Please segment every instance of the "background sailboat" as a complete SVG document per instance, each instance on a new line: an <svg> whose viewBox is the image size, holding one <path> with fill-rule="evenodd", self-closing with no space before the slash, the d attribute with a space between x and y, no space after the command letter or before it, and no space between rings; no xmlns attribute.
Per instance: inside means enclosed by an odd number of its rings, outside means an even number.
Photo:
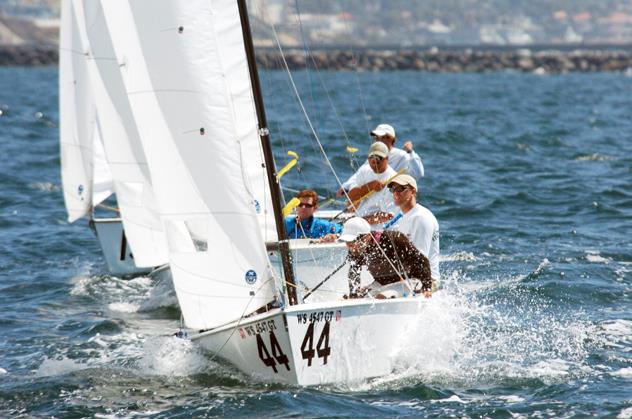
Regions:
<svg viewBox="0 0 632 420"><path fill-rule="evenodd" d="M63 178L66 201L72 210L72 222L81 216L90 217L102 247L109 270L114 275L127 275L144 272L167 263L166 243L156 211L155 199L145 158L116 63L111 58L113 54L108 31L97 3L74 1L64 1L61 39L60 78L61 113L62 173L71 174ZM120 217L94 217L93 208L115 191ZM99 192L98 198L90 201L74 194L80 190L72 187L78 183ZM106 173L109 179L107 194L102 189L99 173ZM87 106L76 100L71 102L73 97L86 97ZM86 146L91 140L93 144L92 150ZM77 151L70 156L67 150ZM95 135L90 136L89 127ZM72 131L74 125L79 128Z"/></svg>

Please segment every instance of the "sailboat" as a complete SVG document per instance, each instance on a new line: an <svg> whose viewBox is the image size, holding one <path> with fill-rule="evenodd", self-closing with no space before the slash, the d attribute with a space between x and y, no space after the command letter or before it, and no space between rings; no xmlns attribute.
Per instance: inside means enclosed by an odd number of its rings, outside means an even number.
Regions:
<svg viewBox="0 0 632 420"><path fill-rule="evenodd" d="M306 239L288 240L283 223L281 190L275 167L257 69L245 0L173 0L95 1L67 0L73 3L73 12L88 22L86 38L94 28L104 28L113 49L100 58L115 64L109 70L116 70L134 126L145 157L158 214L166 240L168 260L183 321L182 337L186 337L239 369L261 380L301 385L356 381L391 373L398 357L398 343L408 335L429 301L414 296L387 300L362 299L344 300L343 295L348 292L344 267L347 249L341 243L313 243ZM316 287L327 279L326 287Z"/></svg>
<svg viewBox="0 0 632 420"><path fill-rule="evenodd" d="M110 273L119 276L131 276L148 272L168 261L166 242L156 207L151 180L142 148L116 63L103 58L113 54L107 30L102 19L83 9L83 3L64 0L62 4L62 16L60 35L60 138L62 182L69 223L82 218L89 218L89 224L94 230L99 241ZM113 217L97 216L95 211L98 207L107 210L117 212ZM101 204L115 193L118 208Z"/></svg>

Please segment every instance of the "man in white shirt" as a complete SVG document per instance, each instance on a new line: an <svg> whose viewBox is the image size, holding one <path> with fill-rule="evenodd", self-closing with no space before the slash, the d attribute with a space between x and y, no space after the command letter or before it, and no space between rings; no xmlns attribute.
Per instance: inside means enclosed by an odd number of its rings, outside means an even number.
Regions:
<svg viewBox="0 0 632 420"><path fill-rule="evenodd" d="M393 202L388 190L384 185L398 173L388 165L388 150L385 144L380 142L376 142L371 145L368 155L368 165L360 169L357 173L355 177L354 183L348 193L348 196L356 210L356 215L364 218L372 225L377 225L391 219L397 209Z"/></svg>
<svg viewBox="0 0 632 420"><path fill-rule="evenodd" d="M407 236L408 238L422 254L429 259L432 276L432 278L435 283L440 280L439 264L439 226L436 218L430 210L417 203L416 199L417 189L417 184L414 178L405 174L400 174L391 180L388 185L393 197L393 201L400 208L400 212L389 222L385 226L385 228L399 231Z"/></svg>
<svg viewBox="0 0 632 420"><path fill-rule="evenodd" d="M419 179L423 177L425 172L423 164L420 157L413 149L412 142L410 141L405 142L402 149L394 147L396 141L395 130L390 124L380 124L370 133L374 140L384 143L388 149L388 154L389 164L394 170L398 172L403 169L415 179ZM338 195L342 195L342 190L348 190L357 184L355 178L360 172L368 167L368 162L365 162L349 179L342 184L342 188L338 191Z"/></svg>

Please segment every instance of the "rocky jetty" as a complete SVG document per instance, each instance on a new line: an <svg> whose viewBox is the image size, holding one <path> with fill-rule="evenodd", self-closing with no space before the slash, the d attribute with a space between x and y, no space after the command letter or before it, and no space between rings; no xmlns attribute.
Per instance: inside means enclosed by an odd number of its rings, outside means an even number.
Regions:
<svg viewBox="0 0 632 420"><path fill-rule="evenodd" d="M344 50L312 51L308 57L303 51L289 51L284 54L290 69L301 69L306 67L333 70L350 70L383 71L410 70L434 72L470 72L475 73L511 70L530 73L613 72L620 72L632 67L632 52L619 50L580 50L568 51L552 50L532 51L527 49L503 50L476 50L472 49L452 50L442 50L432 48L424 50L362 50L358 51ZM284 66L280 54L276 51L259 51L257 59L262 68L280 69Z"/></svg>
<svg viewBox="0 0 632 420"><path fill-rule="evenodd" d="M58 48L56 47L44 45L38 45L19 44L15 45L0 45L0 66L31 66L56 65L58 61Z"/></svg>
<svg viewBox="0 0 632 420"><path fill-rule="evenodd" d="M624 50L591 50L585 49L569 51L553 50L545 50L533 51L528 49L500 50L453 49L445 50L432 48L428 49L394 50L362 50L340 49L316 50L307 55L301 50L290 50L285 52L285 58L291 70L302 69L306 67L333 70L391 71L400 70L410 70L434 72L470 72L475 73L511 70L521 72L532 73L611 72L622 72L632 68L632 52ZM27 45L0 45L0 65L5 66L53 65L57 63L58 57L57 48L49 46ZM279 51L262 49L257 51L257 59L261 68L272 69L281 69L285 67Z"/></svg>

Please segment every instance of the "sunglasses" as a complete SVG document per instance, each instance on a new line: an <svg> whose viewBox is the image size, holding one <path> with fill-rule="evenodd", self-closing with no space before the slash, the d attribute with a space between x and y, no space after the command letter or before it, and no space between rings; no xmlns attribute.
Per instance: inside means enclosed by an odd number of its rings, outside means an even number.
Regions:
<svg viewBox="0 0 632 420"><path fill-rule="evenodd" d="M303 208L313 208L314 206L314 204L306 203L301 203L296 207Z"/></svg>
<svg viewBox="0 0 632 420"><path fill-rule="evenodd" d="M392 193L401 193L409 188L406 186L396 185L398 186L393 186L389 188L389 191Z"/></svg>
<svg viewBox="0 0 632 420"><path fill-rule="evenodd" d="M380 156L378 156L372 155L374 156L369 156L368 159L373 160L374 160L378 163L380 163L383 159L384 161L384 158Z"/></svg>

